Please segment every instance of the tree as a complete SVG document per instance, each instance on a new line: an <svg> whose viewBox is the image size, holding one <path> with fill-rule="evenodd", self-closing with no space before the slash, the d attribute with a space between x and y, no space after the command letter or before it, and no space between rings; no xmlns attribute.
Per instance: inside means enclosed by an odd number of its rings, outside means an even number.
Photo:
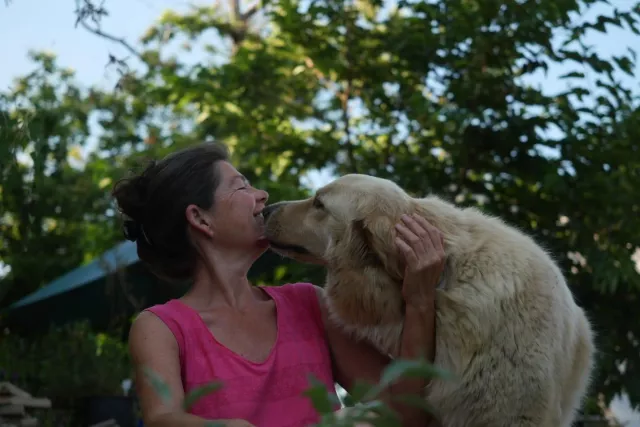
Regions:
<svg viewBox="0 0 640 427"><path fill-rule="evenodd" d="M309 171L321 169L337 174L360 172L392 179L417 196L435 192L464 206L476 205L533 235L558 259L580 304L585 307L598 332L599 370L592 394L603 393L607 400L624 391L635 406L640 404L640 354L638 347L639 323L631 316L640 292L640 276L632 258L640 246L640 221L638 195L640 113L635 95L617 79L619 72L634 76L635 52L607 59L590 49L585 40L591 31L606 33L608 28L627 28L637 34L638 4L628 11L606 10L592 21L580 22L577 17L590 8L606 9L604 1L473 1L443 0L438 2L316 1L277 0L243 10L236 2L228 19L218 7L195 7L187 14L167 13L142 38L140 46L126 44L143 66L140 71L125 68L116 94L93 92L95 108L113 111L99 123L103 130L96 145L109 159L114 176L124 173L129 155L158 154L211 137L227 142L240 169L271 194L272 201L308 194L303 185ZM567 90L550 95L527 83L527 77L556 65L567 67ZM180 54L195 48L203 57L196 64L181 60ZM288 277L300 278L310 270L291 270ZM280 280L282 269L268 280Z"/></svg>
<svg viewBox="0 0 640 427"><path fill-rule="evenodd" d="M115 237L109 200L105 197L104 190L110 183L108 161L90 156L87 163L83 153L90 136L90 116L98 110L88 94L76 85L71 71L58 67L53 56L46 54L32 54L36 67L34 71L19 79L13 89L0 95L0 119L3 123L0 144L2 162L0 168L2 178L0 197L0 210L3 216L0 225L0 261L11 269L0 281L0 300L12 301L99 254Z"/></svg>

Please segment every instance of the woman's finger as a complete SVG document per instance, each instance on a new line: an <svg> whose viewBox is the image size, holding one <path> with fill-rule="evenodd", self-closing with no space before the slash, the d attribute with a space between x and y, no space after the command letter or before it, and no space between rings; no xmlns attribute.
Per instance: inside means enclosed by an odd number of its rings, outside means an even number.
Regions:
<svg viewBox="0 0 640 427"><path fill-rule="evenodd" d="M420 239L416 234L405 225L401 223L396 224L396 229L403 240L410 246L415 250L419 249L419 245L421 244Z"/></svg>
<svg viewBox="0 0 640 427"><path fill-rule="evenodd" d="M413 249L400 237L396 237L396 243L398 247L403 254L404 255L406 264L413 269L417 265L418 259Z"/></svg>
<svg viewBox="0 0 640 427"><path fill-rule="evenodd" d="M442 248L443 237L441 232L434 226L423 217L415 214L413 214L414 221L422 227L426 232L431 243L431 245L436 251Z"/></svg>
<svg viewBox="0 0 640 427"><path fill-rule="evenodd" d="M414 245L414 250L421 253L427 253L430 249L430 239L428 234L428 230L426 229L416 222L416 220L407 215L403 215L402 219L404 224L410 231L414 235L417 240L411 241Z"/></svg>
<svg viewBox="0 0 640 427"><path fill-rule="evenodd" d="M406 226L415 234L421 238L425 238L428 233L427 229L417 222L415 218L409 215L403 215L401 219Z"/></svg>
<svg viewBox="0 0 640 427"><path fill-rule="evenodd" d="M412 229L420 239L421 246L419 252L425 254L431 254L437 249L436 244L433 240L434 240L433 234L438 230L422 218L414 214L412 218L411 216L406 222L412 224Z"/></svg>

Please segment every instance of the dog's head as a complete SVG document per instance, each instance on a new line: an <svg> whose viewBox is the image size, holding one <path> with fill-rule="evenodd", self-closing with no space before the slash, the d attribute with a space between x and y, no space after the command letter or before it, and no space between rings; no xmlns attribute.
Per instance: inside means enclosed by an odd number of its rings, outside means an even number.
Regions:
<svg viewBox="0 0 640 427"><path fill-rule="evenodd" d="M411 213L414 204L412 198L398 186L390 181L366 175L351 174L343 176L318 190L314 197L302 200L276 203L265 208L266 234L273 250L283 255L302 262L336 266L348 262L353 268L369 266L379 266L397 279L401 279L401 265L397 248L394 241L396 235L394 228L403 213Z"/></svg>
<svg viewBox="0 0 640 427"><path fill-rule="evenodd" d="M415 208L415 201L399 187L390 181L370 176L353 174L344 176L318 190L315 196L305 200L281 202L265 208L266 234L272 250L298 261L326 265L328 269L325 287L331 312L345 324L354 327L376 327L402 324L404 301L401 294L404 264L404 260L395 243L395 226L403 213L411 213Z"/></svg>

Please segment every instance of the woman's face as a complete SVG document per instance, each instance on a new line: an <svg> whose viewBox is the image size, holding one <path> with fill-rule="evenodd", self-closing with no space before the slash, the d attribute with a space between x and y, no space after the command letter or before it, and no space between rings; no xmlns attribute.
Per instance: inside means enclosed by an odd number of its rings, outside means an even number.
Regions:
<svg viewBox="0 0 640 427"><path fill-rule="evenodd" d="M264 223L262 212L268 199L268 193L252 187L245 177L240 174L229 162L220 162L217 166L221 181L214 195L214 205L210 217L213 242L217 245L228 248L248 249L257 248L264 250L268 247L268 243L264 236Z"/></svg>

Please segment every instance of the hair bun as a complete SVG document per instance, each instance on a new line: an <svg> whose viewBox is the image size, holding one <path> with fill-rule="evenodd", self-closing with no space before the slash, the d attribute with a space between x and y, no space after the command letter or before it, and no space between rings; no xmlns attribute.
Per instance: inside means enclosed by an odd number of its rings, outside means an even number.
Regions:
<svg viewBox="0 0 640 427"><path fill-rule="evenodd" d="M130 219L126 219L123 224L123 232L125 239L133 242L137 241L141 234L141 225L137 221Z"/></svg>

